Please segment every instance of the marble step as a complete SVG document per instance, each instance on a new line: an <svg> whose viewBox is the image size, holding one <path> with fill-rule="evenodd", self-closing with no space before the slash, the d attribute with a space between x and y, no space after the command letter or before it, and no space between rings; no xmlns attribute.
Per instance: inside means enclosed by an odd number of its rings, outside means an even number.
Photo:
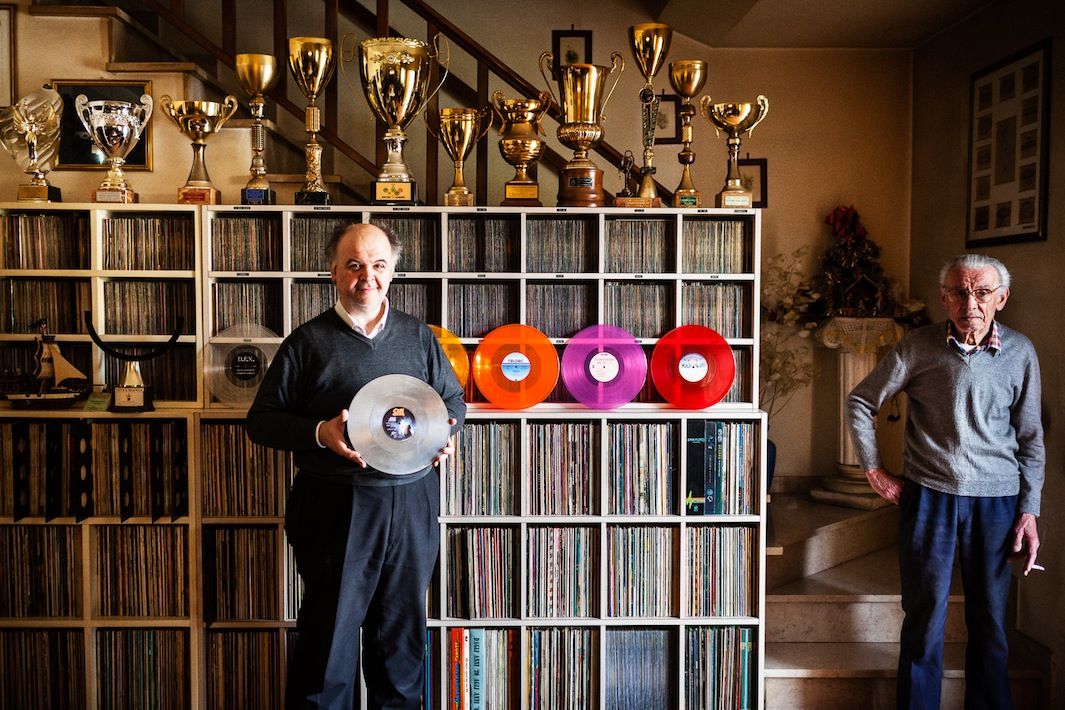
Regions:
<svg viewBox="0 0 1065 710"><path fill-rule="evenodd" d="M766 710L855 710L887 710L895 708L895 690L898 643L766 643ZM942 710L960 710L964 705L964 643L947 643L944 652L944 677L941 701ZM1010 671L1014 706L1018 708L1045 708L1045 694L1040 673L1029 666L1019 664Z"/></svg>

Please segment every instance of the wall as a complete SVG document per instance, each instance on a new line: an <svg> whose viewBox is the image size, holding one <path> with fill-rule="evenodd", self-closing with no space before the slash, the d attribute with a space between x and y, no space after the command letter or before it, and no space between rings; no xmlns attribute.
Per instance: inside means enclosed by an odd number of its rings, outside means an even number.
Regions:
<svg viewBox="0 0 1065 710"><path fill-rule="evenodd" d="M1040 559L1049 571L1020 580L1020 628L1062 657L1065 652L1065 599L1060 592L1065 582L1065 481L1061 478L1065 459L1062 402L1065 398L1065 379L1058 364L1065 360L1065 343L1060 334L1065 315L1062 299L1056 295L1065 261L1065 113L1065 5L1055 0L997 3L915 51L913 221L911 280L915 292L929 299L935 298L938 266L945 260L965 250L969 91L971 74L1047 37L1052 37L1050 156L1047 241L985 248L981 250L1004 261L1012 272L1014 287L1000 320L1025 333L1034 341L1042 366L1044 417L1047 452L1047 473L1042 502ZM1058 671L1054 707L1065 707L1065 680Z"/></svg>

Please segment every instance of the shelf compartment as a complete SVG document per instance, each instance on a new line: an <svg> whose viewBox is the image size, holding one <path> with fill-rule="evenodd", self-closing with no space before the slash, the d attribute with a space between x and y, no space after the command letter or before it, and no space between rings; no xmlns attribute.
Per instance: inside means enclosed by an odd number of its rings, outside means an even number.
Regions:
<svg viewBox="0 0 1065 710"><path fill-rule="evenodd" d="M607 528L606 574L607 594L607 617L671 617L677 614L678 585L676 580L677 560L679 553L679 532L677 527L638 525L626 526L612 525Z"/></svg>
<svg viewBox="0 0 1065 710"><path fill-rule="evenodd" d="M684 677L685 707L691 710L718 710L724 708L754 707L755 701L758 671L756 630L749 627L689 627L686 632Z"/></svg>
<svg viewBox="0 0 1065 710"><path fill-rule="evenodd" d="M274 214L255 216L213 213L211 224L210 271L282 271L282 232L279 217Z"/></svg>
<svg viewBox="0 0 1065 710"><path fill-rule="evenodd" d="M447 674L441 683L433 682L432 672L426 682L427 693L438 689L444 693L444 701L437 705L430 701L425 707L468 707L463 700L469 698L472 705L474 696L480 695L480 707L515 710L519 709L520 668L518 664L518 631L513 629L453 627L444 630L447 656ZM430 630L431 639L435 630Z"/></svg>
<svg viewBox="0 0 1065 710"><path fill-rule="evenodd" d="M599 528L590 526L530 526L527 530L527 565L526 618L594 618L599 616Z"/></svg>
<svg viewBox="0 0 1065 710"><path fill-rule="evenodd" d="M192 335L196 333L198 316L195 311L196 301L195 297L196 285L190 280L122 279L109 279L103 282L104 304L104 333L128 336L161 335L171 335L181 322L181 335Z"/></svg>
<svg viewBox="0 0 1065 710"><path fill-rule="evenodd" d="M189 632L184 629L99 629L96 633L96 644L98 676L97 681L97 701L100 708L153 708L183 710L192 706L190 687L190 651Z"/></svg>
<svg viewBox="0 0 1065 710"><path fill-rule="evenodd" d="M758 579L758 553L757 530L752 526L695 525L690 523L687 528L688 542L688 604L687 615L694 617L751 617L757 613Z"/></svg>
<svg viewBox="0 0 1065 710"><path fill-rule="evenodd" d="M301 279L292 281L291 290L291 329L293 330L334 306L337 301L337 293L334 285L330 280L322 279Z"/></svg>
<svg viewBox="0 0 1065 710"><path fill-rule="evenodd" d="M684 218L682 247L683 251L682 272L696 274L745 274L755 271L753 241L755 229L752 217L733 219L691 217Z"/></svg>
<svg viewBox="0 0 1065 710"><path fill-rule="evenodd" d="M91 309L92 298L90 282L87 278L61 279L6 277L0 279L0 333L20 334L25 333L38 333L31 325L41 319L47 320L49 335L88 333L83 321L83 312Z"/></svg>
<svg viewBox="0 0 1065 710"><path fill-rule="evenodd" d="M448 462L449 474L444 477L445 495L444 511L446 515L481 516L498 516L517 515L520 511L520 428L518 422L473 422L467 421L457 435L455 453Z"/></svg>
<svg viewBox="0 0 1065 710"><path fill-rule="evenodd" d="M191 213L152 214L125 215L113 214L102 220L102 265L105 270L122 270L190 271L196 268L196 226L195 215Z"/></svg>
<svg viewBox="0 0 1065 710"><path fill-rule="evenodd" d="M447 234L448 271L453 272L483 273L520 272L520 218L517 214L491 217L483 215L448 215Z"/></svg>
<svg viewBox="0 0 1065 710"><path fill-rule="evenodd" d="M604 322L624 328L638 338L660 338L674 327L675 317L675 288L673 283L637 281L607 281L604 285Z"/></svg>
<svg viewBox="0 0 1065 710"><path fill-rule="evenodd" d="M752 324L752 308L750 294L752 286L750 282L712 282L688 281L682 285L682 310L681 319L683 325L694 324L708 327L716 331L726 339L750 338L753 331Z"/></svg>
<svg viewBox="0 0 1065 710"><path fill-rule="evenodd" d="M279 536L276 526L212 526L204 526L203 535L204 599L205 617L208 622L225 621L279 620L280 616L277 581L280 577L278 550Z"/></svg>
<svg viewBox="0 0 1065 710"><path fill-rule="evenodd" d="M657 219L642 216L638 219L606 217L607 230L604 269L607 273L662 274L675 272L675 239L676 223L675 218Z"/></svg>
<svg viewBox="0 0 1065 710"><path fill-rule="evenodd" d="M396 270L402 272L440 272L440 216L435 214L426 216L412 216L388 217L377 215L371 217L369 222L388 231L392 230L398 237L403 250Z"/></svg>
<svg viewBox="0 0 1065 710"><path fill-rule="evenodd" d="M140 363L140 368L145 384L152 386L156 403L163 401L191 403L198 400L197 360L195 343L177 343L165 351L162 355ZM104 354L104 384L109 389L122 382L127 365L126 362ZM108 344L123 353L136 354L151 350L155 345L142 342L109 342Z"/></svg>
<svg viewBox="0 0 1065 710"><path fill-rule="evenodd" d="M751 421L728 421L693 419L687 422L686 443L687 455L685 485L685 508L688 516L729 515L743 515L758 514L760 499L758 487L759 467L758 423Z"/></svg>
<svg viewBox="0 0 1065 710"><path fill-rule="evenodd" d="M598 220L593 217L573 217L559 216L543 217L529 215L526 225L526 271L530 273L596 273L598 269Z"/></svg>
<svg viewBox="0 0 1065 710"><path fill-rule="evenodd" d="M94 615L100 617L189 617L189 562L188 529L185 525L160 524L156 525L102 525L91 528L91 543L96 600L94 606Z"/></svg>
<svg viewBox="0 0 1065 710"><path fill-rule="evenodd" d="M349 226L359 221L352 217L294 215L290 222L291 260L291 270L297 272L311 272L324 273L329 271L328 261L325 254L325 250L336 229Z"/></svg>
<svg viewBox="0 0 1065 710"><path fill-rule="evenodd" d="M76 526L59 525L39 526L0 525L0 557L7 572L0 583L0 618L56 618L81 616L81 530Z"/></svg>
<svg viewBox="0 0 1065 710"><path fill-rule="evenodd" d="M283 706L281 690L282 684L277 680L283 676L278 634L277 630L207 630L206 635L206 696L207 708L279 708Z"/></svg>
<svg viewBox="0 0 1065 710"><path fill-rule="evenodd" d="M392 280L388 295L389 305L426 323L439 324L441 320L441 312L439 294L439 286L433 282L405 278Z"/></svg>
<svg viewBox="0 0 1065 710"><path fill-rule="evenodd" d="M203 493L202 516L241 516L254 517L283 515L285 494L290 488L294 473L291 453L265 447L252 443L246 433L243 420L206 420L201 423L201 456L203 463L202 489Z"/></svg>
<svg viewBox="0 0 1065 710"><path fill-rule="evenodd" d="M658 628L616 629L611 628L604 630L604 649L605 683L603 692L606 710L628 710L632 708L674 708L679 706L676 696L677 640L677 629Z"/></svg>
<svg viewBox="0 0 1065 710"><path fill-rule="evenodd" d="M607 513L611 515L668 515L677 513L678 460L677 433L678 425L671 421L657 421L637 422L609 422L607 429Z"/></svg>
<svg viewBox="0 0 1065 710"><path fill-rule="evenodd" d="M497 327L519 321L519 306L520 302L519 285L515 282L477 282L455 281L448 284L447 293L449 307L446 327L460 338L481 338Z"/></svg>
<svg viewBox="0 0 1065 710"><path fill-rule="evenodd" d="M87 708L85 666L85 635L82 629L57 629L0 630L0 673L5 681L0 686L0 707L24 710L48 710L52 708Z"/></svg>
<svg viewBox="0 0 1065 710"><path fill-rule="evenodd" d="M90 264L90 225L87 212L27 212L11 210L0 216L0 269L53 269L76 270L88 269Z"/></svg>
<svg viewBox="0 0 1065 710"><path fill-rule="evenodd" d="M599 423L586 421L536 422L528 425L528 458L526 464L528 486L528 515L594 515L598 513L600 448Z"/></svg>
<svg viewBox="0 0 1065 710"><path fill-rule="evenodd" d="M242 279L238 280L218 279L211 287L212 292L213 316L210 334L215 335L231 327L242 324L259 324L275 333L283 333L282 318L282 281L278 279L264 279L260 280Z"/></svg>
<svg viewBox="0 0 1065 710"><path fill-rule="evenodd" d="M529 629L526 645L528 673L527 686L527 707L531 710L581 710L599 707L599 629L546 627Z"/></svg>
<svg viewBox="0 0 1065 710"><path fill-rule="evenodd" d="M561 282L529 282L526 288L526 323L553 339L571 337L581 330L597 323L597 290L595 282L587 282L560 281Z"/></svg>
<svg viewBox="0 0 1065 710"><path fill-rule="evenodd" d="M446 538L448 565L448 604L447 613L450 618L476 619L498 619L517 618L519 570L514 567L518 558L520 529L516 526L448 527Z"/></svg>

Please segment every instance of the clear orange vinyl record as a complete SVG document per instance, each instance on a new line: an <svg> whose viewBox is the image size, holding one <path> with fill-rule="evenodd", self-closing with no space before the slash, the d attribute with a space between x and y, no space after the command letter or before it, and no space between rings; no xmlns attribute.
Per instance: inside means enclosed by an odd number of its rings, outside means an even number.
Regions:
<svg viewBox="0 0 1065 710"><path fill-rule="evenodd" d="M465 388L469 377L469 355L458 337L447 329L434 325L428 325L440 344L453 369L460 384Z"/></svg>
<svg viewBox="0 0 1065 710"><path fill-rule="evenodd" d="M659 340L652 354L650 369L654 385L667 401L677 407L691 409L704 409L721 400L731 388L735 375L735 359L731 348L723 337L712 329L698 325L686 325L672 330Z"/></svg>
<svg viewBox="0 0 1065 710"><path fill-rule="evenodd" d="M472 369L474 380L478 388L490 402L501 407L512 409L523 409L544 401L554 389L559 375L559 362L556 350L547 337L536 329L526 325L510 324L499 327L487 334L474 352Z"/></svg>

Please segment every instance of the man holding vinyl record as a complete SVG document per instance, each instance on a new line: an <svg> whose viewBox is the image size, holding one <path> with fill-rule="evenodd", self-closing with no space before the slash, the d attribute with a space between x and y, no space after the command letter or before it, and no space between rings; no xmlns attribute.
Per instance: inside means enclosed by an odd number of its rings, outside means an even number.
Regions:
<svg viewBox="0 0 1065 710"><path fill-rule="evenodd" d="M370 708L420 708L426 639L425 596L439 551L439 479L433 469L453 451L446 437L460 428L465 415L463 391L442 348L426 324L389 306L387 292L402 250L396 236L368 223L340 227L325 248L331 275L339 296L336 305L300 327L285 339L265 376L246 420L247 435L258 444L293 452L297 473L287 502L285 527L305 589L297 620L298 636L288 668L286 708L351 708L359 706L358 670L360 657ZM425 414L420 407L424 393L392 385L381 396L359 397L358 392L377 393L398 374L400 380L416 379L442 407ZM408 442L418 451L383 458L379 454L398 442ZM392 397L403 401L403 407L391 407ZM427 448L427 430L436 432Z"/></svg>

